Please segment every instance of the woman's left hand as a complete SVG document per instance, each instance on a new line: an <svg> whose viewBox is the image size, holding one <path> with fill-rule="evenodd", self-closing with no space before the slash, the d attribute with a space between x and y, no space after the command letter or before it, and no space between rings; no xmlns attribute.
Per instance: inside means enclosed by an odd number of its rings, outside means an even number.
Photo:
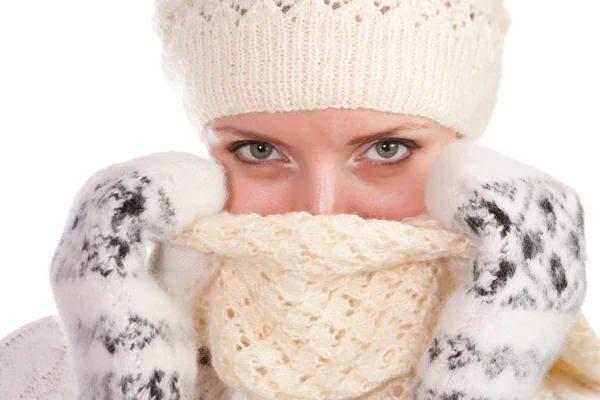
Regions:
<svg viewBox="0 0 600 400"><path fill-rule="evenodd" d="M576 192L545 173L475 144L457 142L449 145L442 153L433 168L427 187L426 202L430 214L452 229L468 236L476 245L477 249L474 259L467 262L451 262L450 268L456 280L456 289L448 299L440 315L427 350L420 360L411 399L420 400L533 399L547 370L559 353L580 309L586 293L584 219L584 212Z"/></svg>

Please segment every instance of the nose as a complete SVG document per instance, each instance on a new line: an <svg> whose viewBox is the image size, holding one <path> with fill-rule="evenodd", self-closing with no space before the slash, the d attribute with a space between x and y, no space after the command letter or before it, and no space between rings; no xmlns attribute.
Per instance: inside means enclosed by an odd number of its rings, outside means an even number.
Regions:
<svg viewBox="0 0 600 400"><path fill-rule="evenodd" d="M321 166L299 176L294 189L295 205L296 211L304 211L314 215L338 214L345 212L344 207L345 201L343 193L343 175L330 166Z"/></svg>

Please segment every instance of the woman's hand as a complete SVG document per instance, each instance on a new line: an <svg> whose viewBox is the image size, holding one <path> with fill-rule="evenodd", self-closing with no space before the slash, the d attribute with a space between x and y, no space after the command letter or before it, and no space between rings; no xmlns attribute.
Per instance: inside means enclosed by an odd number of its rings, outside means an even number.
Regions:
<svg viewBox="0 0 600 400"><path fill-rule="evenodd" d="M188 153L171 152L154 154L105 168L95 173L81 188L75 198L51 266L51 286L68 343L71 363L77 377L77 399L166 399L193 400L197 368L196 363L195 335L189 315L164 292L149 271L148 246L178 234L197 217L222 210L226 197L225 180L221 166Z"/></svg>
<svg viewBox="0 0 600 400"><path fill-rule="evenodd" d="M581 307L586 291L585 262L584 213L577 194L570 188L542 172L475 144L453 143L442 152L432 171L428 184L426 200L430 214L454 230L469 236L477 245L476 255L470 263L452 263L450 267L457 282L456 290L449 298L440 315L428 349L423 355L418 366L412 400L533 399L550 364L559 353Z"/></svg>

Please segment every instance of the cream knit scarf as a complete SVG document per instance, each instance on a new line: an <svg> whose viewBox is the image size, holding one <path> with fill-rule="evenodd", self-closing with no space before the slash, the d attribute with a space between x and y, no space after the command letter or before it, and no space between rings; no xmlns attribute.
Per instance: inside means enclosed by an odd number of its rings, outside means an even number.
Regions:
<svg viewBox="0 0 600 400"><path fill-rule="evenodd" d="M408 392L392 391L399 386L409 389L419 356L424 351L442 301L454 286L444 261L450 258L470 259L475 248L466 238L444 229L431 219L415 218L399 222L368 220L346 215L316 217L301 213L265 217L221 213L199 220L173 241L214 255L219 271L209 287L192 306L196 314L199 348L210 348L212 366L226 386L244 394L247 399L407 399ZM560 357L554 362L536 399L579 399L600 397L600 343L582 315L571 332ZM209 364L200 368L199 397L208 400L222 397ZM169 292L177 294L177 288L170 287Z"/></svg>

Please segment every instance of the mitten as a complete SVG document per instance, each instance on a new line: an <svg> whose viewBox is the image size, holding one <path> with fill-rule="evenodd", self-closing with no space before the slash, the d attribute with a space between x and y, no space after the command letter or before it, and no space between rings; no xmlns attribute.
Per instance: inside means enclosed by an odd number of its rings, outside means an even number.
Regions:
<svg viewBox="0 0 600 400"><path fill-rule="evenodd" d="M133 399L193 400L196 369L196 340L191 317L164 289L150 272L148 254L153 244L167 240L179 233L196 218L222 209L227 195L223 169L215 163L187 153L172 152L152 154L102 169L86 181L75 197L51 265L51 287L68 345L70 362L77 380L76 398L80 400L95 399Z"/></svg>
<svg viewBox="0 0 600 400"><path fill-rule="evenodd" d="M451 262L449 266L456 281L456 290L450 295L441 312L428 347L419 362L411 399L416 400L533 400L550 363L557 357L582 305L586 290L585 266L584 213L576 192L545 173L475 144L457 142L448 145L434 165L426 188L426 204L430 214L453 230L465 234L476 244L477 250L473 259L465 262Z"/></svg>

